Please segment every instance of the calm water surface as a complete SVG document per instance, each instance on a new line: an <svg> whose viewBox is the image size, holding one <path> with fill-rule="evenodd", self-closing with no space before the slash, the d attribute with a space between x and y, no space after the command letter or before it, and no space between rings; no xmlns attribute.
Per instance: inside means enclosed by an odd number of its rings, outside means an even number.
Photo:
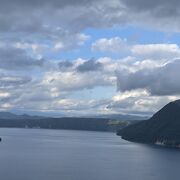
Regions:
<svg viewBox="0 0 180 180"><path fill-rule="evenodd" d="M0 136L4 139L0 144L0 179L5 180L172 180L180 180L180 150L162 148L134 143L128 142L123 140L119 137L112 133L96 132L61 130L49 130L27 129L0 129Z"/></svg>

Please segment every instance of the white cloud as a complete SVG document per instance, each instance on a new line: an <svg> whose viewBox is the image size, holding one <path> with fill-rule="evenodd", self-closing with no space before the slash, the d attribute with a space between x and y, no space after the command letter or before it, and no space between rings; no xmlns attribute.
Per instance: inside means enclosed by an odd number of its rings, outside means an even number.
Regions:
<svg viewBox="0 0 180 180"><path fill-rule="evenodd" d="M64 45L63 42L59 42L61 41L57 42L54 46L54 49L57 50L63 50L64 49Z"/></svg>
<svg viewBox="0 0 180 180"><path fill-rule="evenodd" d="M162 96L164 97L158 96L152 96L145 90L130 90L132 91L121 92L116 95L112 98L112 100L107 107L108 107L109 111L113 111L117 113L118 112L130 114L134 114L151 115L168 103L178 98L178 96Z"/></svg>
<svg viewBox="0 0 180 180"><path fill-rule="evenodd" d="M57 88L61 91L73 91L85 89L91 89L98 86L112 86L113 82L111 78L102 72L96 72L84 73L80 73L72 71L68 71L70 72L51 72L45 73L44 78L42 83L45 85L55 87L59 87ZM92 78L89 78L90 77Z"/></svg>
<svg viewBox="0 0 180 180"><path fill-rule="evenodd" d="M96 40L92 45L91 49L94 51L98 51L107 53L108 52L117 53L119 54L130 55L137 58L141 60L147 59L156 60L163 60L176 59L180 57L180 47L176 44L163 43L159 44L133 44L125 39L121 39L120 37L114 37L107 39L108 38L104 38Z"/></svg>
<svg viewBox="0 0 180 180"><path fill-rule="evenodd" d="M126 91L138 89L145 89L150 93L153 95L157 95L161 96L166 95L176 95L180 94L180 86L178 81L178 77L180 77L180 70L179 72L180 64L180 60L176 60L169 63L165 64L160 67L147 69L147 68L142 69L135 72L121 71L120 70L117 74L118 82L118 89L121 91Z"/></svg>
<svg viewBox="0 0 180 180"><path fill-rule="evenodd" d="M58 38L54 43L53 50L57 51L70 50L76 49L80 46L84 45L85 42L89 39L90 39L90 36L86 35L87 34L80 33L74 34L68 33L66 34L64 35L66 36L59 37L59 41Z"/></svg>
<svg viewBox="0 0 180 180"><path fill-rule="evenodd" d="M53 111L62 112L60 113L70 112L75 115L86 113L90 114L107 113L119 113L142 114L151 114L170 101L179 97L177 94L179 86L179 82L174 80L177 75L178 71L173 68L180 68L174 61L168 64L159 64L154 61L150 62L151 65L147 66L133 58L128 58L116 60L104 57L93 61L93 63L100 63L103 68L93 70L84 72L76 71L79 66L85 64L91 60L80 59L69 61L60 60L55 63L51 62L48 63L53 63L52 67L48 69L43 66L39 69L39 76L35 76L33 71L28 74L29 79L25 76L26 70L21 70L17 77L11 75L11 77L6 69L7 75L0 79L0 100L1 104L0 108L9 109L33 110L46 111L48 112ZM84 89L91 89L99 87L105 88L110 86L116 88L116 83L118 79L118 86L121 91L116 93L111 99L101 95L101 98L91 99L91 97L84 99L81 97L73 97L75 92L80 92ZM163 70L163 76L157 77L156 75ZM153 75L155 81L149 81ZM131 78L132 73L134 78L130 83ZM141 74L140 72L146 73L146 76ZM128 70L129 70L127 74L123 72ZM95 67L90 64L90 68ZM169 83L173 83L170 87ZM162 86L155 86L159 84ZM96 95L98 96L99 91Z"/></svg>
<svg viewBox="0 0 180 180"><path fill-rule="evenodd" d="M92 44L92 50L95 51L107 52L120 53L118 54L123 53L127 53L128 50L129 52L129 46L126 39L122 39L119 37L114 37L109 39L103 38L98 40Z"/></svg>
<svg viewBox="0 0 180 180"><path fill-rule="evenodd" d="M129 0L114 0L110 1L104 0L93 0L89 1L85 0L50 0L33 0L29 1L19 0L8 1L0 0L0 79L0 108L11 108L49 110L63 109L74 113L82 110L86 113L90 109L89 113L98 112L142 112L153 111L169 101L179 97L180 88L178 78L180 76L178 60L180 56L180 48L178 44L163 43L155 44L135 44L117 36L109 38L105 37L97 40L91 45L92 57L98 51L124 57L119 59L113 59L109 57L102 57L93 61L81 58L75 60L69 61L64 58L63 53L69 51L68 57L73 58L71 53L78 52L72 50L77 50L87 42L91 37L86 33L95 31L98 29L106 29L126 27L137 26L171 32L180 31L180 16L179 1L175 0L170 1L166 0L153 0L149 1L139 0L135 1ZM111 86L116 89L116 85L121 92L110 99L92 100L92 99L85 100L81 97L73 98L74 92L81 91L85 89L92 89L100 86L104 88ZM87 46L82 56L91 56L91 54L86 54Z"/></svg>
<svg viewBox="0 0 180 180"><path fill-rule="evenodd" d="M23 49L26 50L31 49L34 53L43 51L44 50L48 48L48 45L44 44L35 43L21 42L16 42L14 45L15 48Z"/></svg>
<svg viewBox="0 0 180 180"><path fill-rule="evenodd" d="M179 58L180 56L180 49L178 45L176 44L137 44L139 45L134 45L131 50L134 56L137 56L142 59L143 58L158 59L156 60L164 59Z"/></svg>

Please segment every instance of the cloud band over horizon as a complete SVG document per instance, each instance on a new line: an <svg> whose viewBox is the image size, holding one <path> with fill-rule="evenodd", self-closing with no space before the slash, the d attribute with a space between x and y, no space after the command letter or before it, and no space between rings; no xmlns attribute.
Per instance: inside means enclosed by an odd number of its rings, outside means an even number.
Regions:
<svg viewBox="0 0 180 180"><path fill-rule="evenodd" d="M64 1L54 0L50 1L44 0L31 1L17 0L12 1L6 0L0 0L1 5L0 12L0 109L9 111L31 111L63 114L90 115L112 113L145 114L151 114L167 103L180 97L180 86L178 80L180 76L180 27L179 20L180 14L179 1L176 0L170 1L155 0L146 2L141 0L135 2L130 0L115 0L109 1L105 0L91 1L84 0Z"/></svg>

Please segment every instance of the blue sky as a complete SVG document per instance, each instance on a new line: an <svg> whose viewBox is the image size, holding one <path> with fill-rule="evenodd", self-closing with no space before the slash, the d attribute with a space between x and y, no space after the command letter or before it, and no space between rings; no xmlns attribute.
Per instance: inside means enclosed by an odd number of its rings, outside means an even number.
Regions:
<svg viewBox="0 0 180 180"><path fill-rule="evenodd" d="M173 0L173 2L157 0L153 0L149 3L142 0L135 1L125 0L115 0L109 1L105 0L89 1L80 0L76 1L40 0L25 1L21 0L9 1L0 0L2 6L0 8L0 63L0 110L4 111L23 112L37 114L41 114L45 113L49 115L81 116L103 114L135 114L146 115L152 114L170 101L179 99L180 90L180 86L178 81L180 64L180 29L179 18L180 16L179 1Z"/></svg>
<svg viewBox="0 0 180 180"><path fill-rule="evenodd" d="M113 53L109 52L100 52L92 51L91 48L92 43L99 39L104 38L111 39L109 38L118 37L127 40L129 44L172 44L176 43L175 44L179 45L180 39L180 35L178 32L174 32L162 31L151 28L144 27L138 26L121 26L117 27L105 28L98 29L100 28L90 28L86 29L81 33L83 33L89 36L89 38L85 43L84 45L78 48L73 50L51 54L51 52L48 57L51 58L60 59L58 58L72 60L76 59L80 57L85 59L98 58L102 57L103 56L109 56L115 59L120 58L121 58L125 55L120 52Z"/></svg>

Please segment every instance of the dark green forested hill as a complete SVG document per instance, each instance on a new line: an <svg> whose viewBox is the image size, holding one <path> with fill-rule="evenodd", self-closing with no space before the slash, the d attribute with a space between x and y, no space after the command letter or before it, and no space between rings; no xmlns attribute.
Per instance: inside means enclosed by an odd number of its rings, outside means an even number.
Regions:
<svg viewBox="0 0 180 180"><path fill-rule="evenodd" d="M155 114L148 120L139 122L135 124L129 126L117 132L118 136L119 135L124 139L131 141L141 142L146 143L153 143L165 145L175 146L179 146L180 144L180 100L178 100L168 104Z"/></svg>
<svg viewBox="0 0 180 180"><path fill-rule="evenodd" d="M113 120L101 118L86 118L74 117L54 118L35 117L27 116L15 116L15 118L11 115L9 119L9 116L5 118L5 116L0 117L0 127L17 128L37 128L56 129L63 129L82 130L101 131L117 131L117 129L121 129L128 125L132 123L134 123L134 121L118 120Z"/></svg>
<svg viewBox="0 0 180 180"><path fill-rule="evenodd" d="M142 119L143 117L136 116L130 115L123 115L119 114L113 115L113 114L97 116L98 117L60 117L58 118L52 117L34 116L26 114L20 115L15 114L10 112L0 112L0 127L17 128L36 128L57 129L68 129L81 130L102 131L112 131L116 132L118 129L122 129L130 124L137 122L136 118L137 119Z"/></svg>

